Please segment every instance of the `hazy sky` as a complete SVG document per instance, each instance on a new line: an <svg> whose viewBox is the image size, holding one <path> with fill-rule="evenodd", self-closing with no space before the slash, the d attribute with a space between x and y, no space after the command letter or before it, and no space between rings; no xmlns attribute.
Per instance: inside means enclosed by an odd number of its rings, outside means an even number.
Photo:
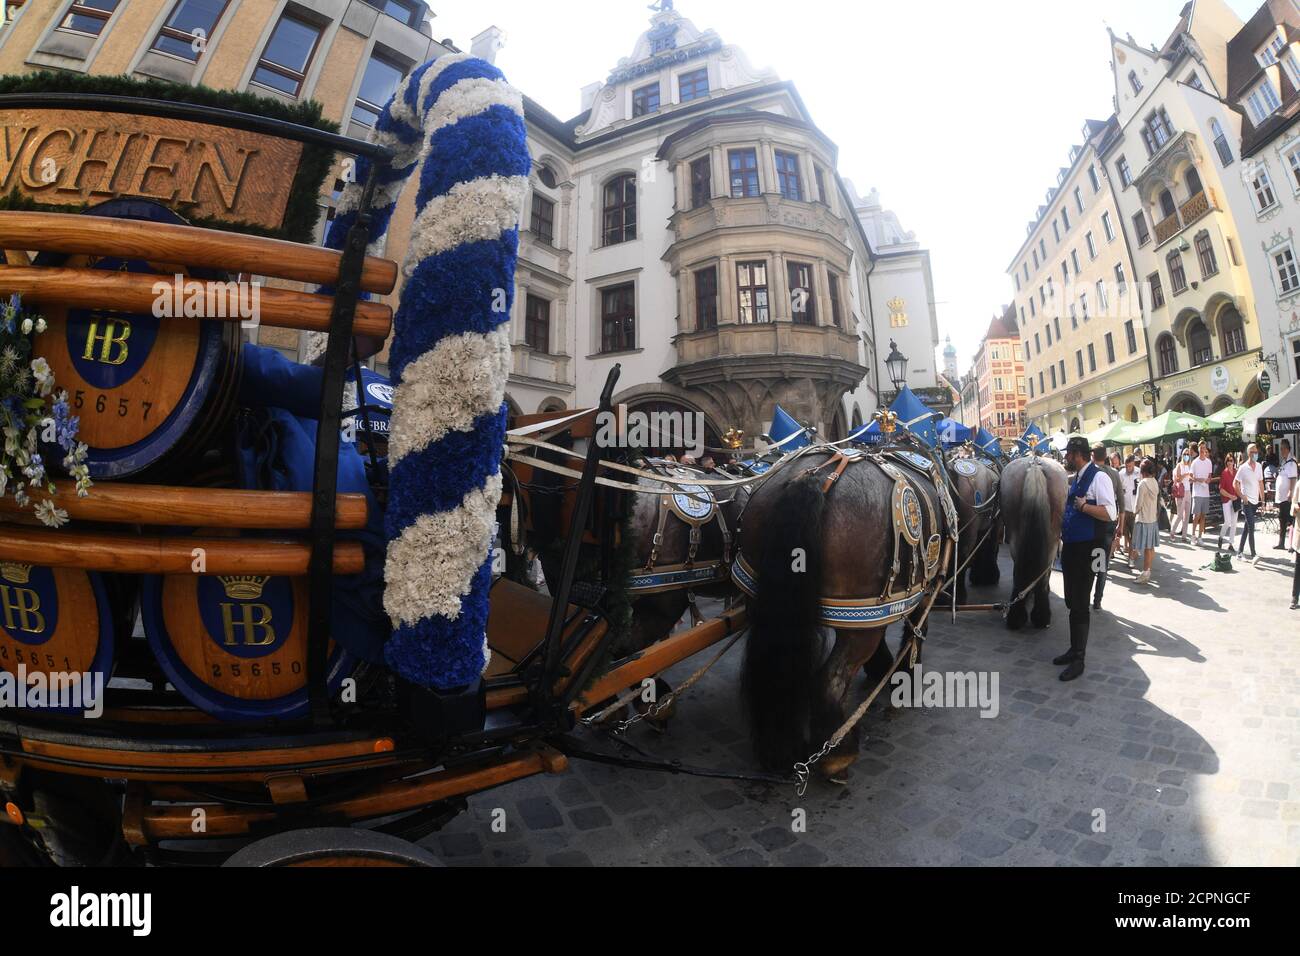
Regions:
<svg viewBox="0 0 1300 956"><path fill-rule="evenodd" d="M1113 93L1105 25L1145 46L1163 43L1177 21L1184 0L926 0L920 3L891 0L677 0L676 9L702 29L715 28L724 42L739 45L756 68L771 67L795 83L816 124L840 147L839 171L864 193L873 187L931 253L941 338L951 334L964 373L990 319L1013 294L1006 268L1025 237L1025 227L1077 142L1084 118L1107 118ZM470 38L492 23L506 32L506 44L496 60L512 83L564 120L579 112L579 88L604 79L648 24L647 0L485 0L457 5L431 0L434 34L468 50ZM1246 20L1263 0L1226 0Z"/></svg>

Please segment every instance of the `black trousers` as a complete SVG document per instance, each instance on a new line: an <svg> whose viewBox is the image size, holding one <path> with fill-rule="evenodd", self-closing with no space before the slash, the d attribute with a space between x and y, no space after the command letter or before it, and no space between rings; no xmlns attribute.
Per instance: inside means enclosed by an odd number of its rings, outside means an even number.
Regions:
<svg viewBox="0 0 1300 956"><path fill-rule="evenodd" d="M1096 580L1094 601L1099 604L1102 599L1107 579L1110 555L1110 549L1116 528L1115 524L1107 524L1104 529L1105 536L1094 540L1094 548L1100 549L1099 568L1095 573Z"/></svg>
<svg viewBox="0 0 1300 956"><path fill-rule="evenodd" d="M1088 639L1090 623L1090 600L1096 573L1094 569L1094 552L1101 546L1094 541L1063 543L1061 558L1065 599L1069 614L1071 650L1080 658L1084 656ZM1107 549L1102 548L1103 555Z"/></svg>
<svg viewBox="0 0 1300 956"><path fill-rule="evenodd" d="M1291 503L1289 499L1283 501L1278 504L1278 510L1280 534L1278 544L1279 547L1285 547L1286 543L1286 537L1291 521Z"/></svg>

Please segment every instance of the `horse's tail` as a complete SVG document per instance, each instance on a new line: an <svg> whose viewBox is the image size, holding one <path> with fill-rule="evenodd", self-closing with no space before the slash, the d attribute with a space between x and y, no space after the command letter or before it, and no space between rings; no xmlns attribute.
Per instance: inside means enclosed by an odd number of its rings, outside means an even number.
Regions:
<svg viewBox="0 0 1300 956"><path fill-rule="evenodd" d="M1022 487L1021 499L1018 519L1019 529L1016 542L1016 564L1025 567L1029 576L1017 586L1023 586L1044 570L1040 564L1047 551L1046 542L1054 542L1055 536L1050 533L1051 505L1048 493L1046 473L1041 463L1034 459L1028 466Z"/></svg>
<svg viewBox="0 0 1300 956"><path fill-rule="evenodd" d="M743 670L742 692L750 724L752 740L759 763L770 770L787 769L809 755L809 726L820 647L819 636L822 528L825 499L818 475L810 472L787 483L767 513L770 517L756 571L757 597L753 599Z"/></svg>

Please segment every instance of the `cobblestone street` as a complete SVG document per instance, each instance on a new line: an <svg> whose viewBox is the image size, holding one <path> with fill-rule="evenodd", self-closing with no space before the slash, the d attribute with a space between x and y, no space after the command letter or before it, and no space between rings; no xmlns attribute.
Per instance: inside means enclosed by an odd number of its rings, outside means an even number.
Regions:
<svg viewBox="0 0 1300 956"><path fill-rule="evenodd" d="M423 843L450 865L518 864L927 865L1300 865L1300 690L1295 657L1297 612L1289 612L1290 557L1262 540L1264 560L1224 575L1204 570L1213 550L1162 543L1152 587L1137 586L1122 559L1115 563L1101 613L1094 613L1086 674L1064 685L1049 661L1069 643L1059 574L1054 574L1052 628L1008 634L995 613L973 612L955 624L936 611L923 665L943 671L994 670L1000 677L1000 713L984 720L976 709L913 709L889 716L878 702L864 721L867 740L845 787L816 781L802 799L790 788L630 770L574 760L566 774L530 779L471 798L469 811ZM631 740L653 755L711 768L754 769L737 698L739 643L684 701L665 735L637 726ZM667 676L676 685L708 659L701 654ZM973 589L971 602L1002 600L1004 591ZM792 832L792 811L806 810L806 832ZM493 810L505 810L506 832L492 833ZM1011 580L1004 552L1003 582Z"/></svg>

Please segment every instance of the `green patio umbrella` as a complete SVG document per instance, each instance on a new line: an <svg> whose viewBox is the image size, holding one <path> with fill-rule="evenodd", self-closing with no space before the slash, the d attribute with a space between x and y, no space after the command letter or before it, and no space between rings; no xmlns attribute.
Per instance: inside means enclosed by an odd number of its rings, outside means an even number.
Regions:
<svg viewBox="0 0 1300 956"><path fill-rule="evenodd" d="M1224 408L1208 416L1208 420L1222 424L1226 426L1240 423L1247 411L1244 406L1234 404Z"/></svg>
<svg viewBox="0 0 1300 956"><path fill-rule="evenodd" d="M1169 411L1150 421L1133 426L1126 436L1133 444L1142 444L1170 439L1191 433L1222 432L1225 428L1225 424L1190 413Z"/></svg>
<svg viewBox="0 0 1300 956"><path fill-rule="evenodd" d="M1138 444L1131 438L1131 433L1140 424L1123 420L1116 420L1091 433L1087 436L1089 443L1093 445L1102 444L1113 446L1128 446Z"/></svg>

